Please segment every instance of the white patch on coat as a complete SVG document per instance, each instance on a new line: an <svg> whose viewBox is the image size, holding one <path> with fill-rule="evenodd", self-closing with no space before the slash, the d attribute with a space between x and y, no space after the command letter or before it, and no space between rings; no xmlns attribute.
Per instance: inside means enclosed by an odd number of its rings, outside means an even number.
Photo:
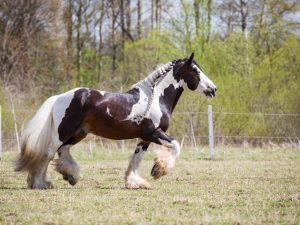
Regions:
<svg viewBox="0 0 300 225"><path fill-rule="evenodd" d="M180 144L177 142L179 141L173 140L170 142L167 141L159 138L158 139L162 145L170 149L170 150L172 154L175 158L179 156L180 155L181 147L180 149Z"/></svg>
<svg viewBox="0 0 300 225"><path fill-rule="evenodd" d="M160 108L159 99L164 93L165 89L172 85L173 85L175 89L181 87L185 84L183 80L178 81L174 79L173 73L172 62L170 62L157 69L149 75L143 80L138 82L134 87L139 89L140 98L136 104L134 104L130 113L125 120L130 120L138 124L145 118L151 119L156 129L159 126L161 118L163 114ZM151 105L148 112L146 112L148 104L153 94ZM161 79L159 83L155 86L153 91L152 89L152 85L159 79ZM170 70L166 75L165 73L169 70Z"/></svg>
<svg viewBox="0 0 300 225"><path fill-rule="evenodd" d="M144 155L145 151L143 151L142 146L138 146L137 148L138 152L133 154L131 158L130 159L129 165L127 170L125 178L126 186L128 188L138 188L142 186L144 187L148 187L148 182L146 181L140 176L139 171L139 167Z"/></svg>
<svg viewBox="0 0 300 225"><path fill-rule="evenodd" d="M27 124L22 132L21 137L21 146L23 153L31 156L33 160L36 159L41 159L46 156L50 160L54 155L49 147L53 141L53 134L57 133L53 128L52 112L54 104L55 104L58 96L52 96L45 101L33 117Z"/></svg>
<svg viewBox="0 0 300 225"><path fill-rule="evenodd" d="M53 96L47 99L26 126L22 133L21 139L21 143L23 151L27 154L32 156L33 160L36 159L42 160L46 156L47 160L51 160L62 143L59 139L58 127L61 121L65 114L65 112L74 96L74 92L79 89L74 89L70 91L60 95Z"/></svg>
<svg viewBox="0 0 300 225"><path fill-rule="evenodd" d="M106 92L104 91L98 90L101 95L104 96Z"/></svg>
<svg viewBox="0 0 300 225"><path fill-rule="evenodd" d="M197 72L200 77L200 81L196 90L200 92L201 93L209 88L214 89L216 88L215 84L210 80L198 66L194 64L193 67Z"/></svg>
<svg viewBox="0 0 300 225"><path fill-rule="evenodd" d="M143 88L138 87L139 91L140 98L139 99L137 103L132 106L132 109L130 113L125 120L130 120L136 122L138 125L141 121L140 120L145 111L147 107L149 97L150 97L148 93L148 95L141 89Z"/></svg>
<svg viewBox="0 0 300 225"><path fill-rule="evenodd" d="M56 101L53 107L53 112L54 130L56 131L54 137L54 141L53 146L51 146L52 149L56 151L57 149L62 143L59 139L58 128L63 119L65 115L66 110L69 106L71 102L74 97L74 93L78 90L83 88L76 88L62 94L56 96Z"/></svg>
<svg viewBox="0 0 300 225"><path fill-rule="evenodd" d="M164 95L164 91L171 85L176 89L183 87L184 83L183 79L178 82L178 81L174 79L173 72L173 68L171 71L166 74L166 75L161 81L154 89L154 94L152 103L149 111L145 117L151 119L154 124L155 128L156 128L159 126L161 118L163 114L161 110L159 101L160 97Z"/></svg>
<svg viewBox="0 0 300 225"><path fill-rule="evenodd" d="M109 106L108 108L107 106L106 113L111 117L113 117L111 113L110 112Z"/></svg>
<svg viewBox="0 0 300 225"><path fill-rule="evenodd" d="M159 142L168 150L164 151L164 149L155 150L154 152L158 158L163 160L166 164L169 169L174 167L175 166L175 162L177 158L180 154L180 146L178 142L179 141L173 140L171 142L158 138Z"/></svg>

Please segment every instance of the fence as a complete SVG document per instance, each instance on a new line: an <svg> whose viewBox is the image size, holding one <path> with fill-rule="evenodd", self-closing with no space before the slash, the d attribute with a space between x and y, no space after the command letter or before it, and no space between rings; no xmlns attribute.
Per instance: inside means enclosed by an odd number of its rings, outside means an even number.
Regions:
<svg viewBox="0 0 300 225"><path fill-rule="evenodd" d="M300 114L268 113L221 112L213 112L209 107L207 112L185 112L175 111L172 117L170 126L168 133L172 136L177 138L180 142L182 147L186 147L199 149L199 146L210 145L212 159L213 144L218 145L222 145L257 146L261 147L270 146L287 146L300 147ZM1 110L0 105L0 157L3 150L4 151L18 150L18 136L27 120L31 118L35 111L31 110L24 110L15 112L14 110L8 111ZM137 143L137 140L116 141L112 141L102 138L89 136L83 143L90 151L96 146L102 148L114 149L119 148L123 149L128 148L133 149ZM209 130L209 125L208 120L211 125L214 120L214 133L212 133L212 125Z"/></svg>

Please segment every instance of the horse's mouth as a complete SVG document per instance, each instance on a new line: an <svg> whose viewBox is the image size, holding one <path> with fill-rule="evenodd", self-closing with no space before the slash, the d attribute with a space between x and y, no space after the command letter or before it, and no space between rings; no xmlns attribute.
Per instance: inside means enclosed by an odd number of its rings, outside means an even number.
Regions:
<svg viewBox="0 0 300 225"><path fill-rule="evenodd" d="M215 91L210 89L208 89L202 92L204 93L206 97L212 98L215 97Z"/></svg>
<svg viewBox="0 0 300 225"><path fill-rule="evenodd" d="M206 97L212 98L216 95L211 94L213 93L204 94L206 95Z"/></svg>

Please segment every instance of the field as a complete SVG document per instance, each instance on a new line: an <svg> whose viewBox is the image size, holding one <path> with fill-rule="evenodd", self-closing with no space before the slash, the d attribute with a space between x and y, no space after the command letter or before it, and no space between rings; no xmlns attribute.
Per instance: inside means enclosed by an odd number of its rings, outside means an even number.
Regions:
<svg viewBox="0 0 300 225"><path fill-rule="evenodd" d="M158 180L153 180L150 175L152 164L153 155L150 151L146 156L141 167L141 174L153 185L151 190L130 190L124 189L123 177L131 151L120 152L116 150L108 152L102 150L94 151L91 156L85 151L74 150L74 154L81 166L81 172L82 178L76 186L72 187L62 180L60 175L50 166L49 175L55 187L51 190L26 190L25 174L13 172L12 161L15 157L15 153L5 153L0 164L0 224L145 224L300 224L300 149L267 149L217 148L215 161L206 160L208 154L206 149L200 152L184 149L172 173Z"/></svg>

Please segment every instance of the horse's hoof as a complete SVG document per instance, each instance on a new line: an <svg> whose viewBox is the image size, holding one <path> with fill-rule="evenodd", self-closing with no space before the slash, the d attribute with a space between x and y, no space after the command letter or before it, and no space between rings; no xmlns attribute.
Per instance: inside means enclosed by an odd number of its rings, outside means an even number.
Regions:
<svg viewBox="0 0 300 225"><path fill-rule="evenodd" d="M151 185L145 180L143 181L142 182L138 184L136 183L132 183L126 182L125 187L125 188L130 189L151 189Z"/></svg>
<svg viewBox="0 0 300 225"><path fill-rule="evenodd" d="M48 181L44 182L46 183L35 184L31 184L33 185L29 186L30 189L39 189L41 190L52 189L53 187L52 183Z"/></svg>
<svg viewBox="0 0 300 225"><path fill-rule="evenodd" d="M45 189L53 189L54 187L52 183L50 181L46 181L46 186L47 188Z"/></svg>
<svg viewBox="0 0 300 225"><path fill-rule="evenodd" d="M74 186L77 182L73 176L71 175L63 175L63 179L69 182L70 185Z"/></svg>
<svg viewBox="0 0 300 225"><path fill-rule="evenodd" d="M156 158L154 164L154 165L151 171L151 175L152 175L154 179L157 179L167 174L168 173L166 165L164 161Z"/></svg>

